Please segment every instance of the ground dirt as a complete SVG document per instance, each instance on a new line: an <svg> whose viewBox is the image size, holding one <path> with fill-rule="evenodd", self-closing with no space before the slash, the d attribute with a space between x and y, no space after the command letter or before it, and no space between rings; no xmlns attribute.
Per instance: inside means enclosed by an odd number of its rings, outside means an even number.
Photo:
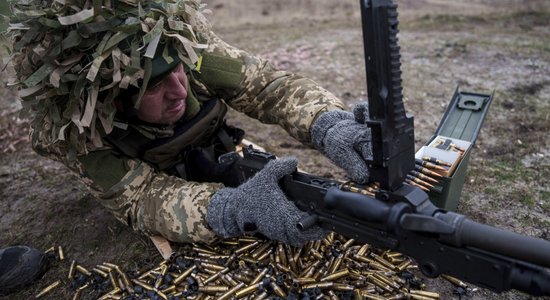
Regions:
<svg viewBox="0 0 550 300"><path fill-rule="evenodd" d="M546 0L467 0L461 1L439 0L398 0L401 25L400 41L406 110L415 115L415 135L418 148L425 143L434 132L457 85L466 90L494 94L494 101L473 151L458 211L474 220L550 241L550 138L550 3ZM31 297L44 287L60 278L66 283L46 297L50 299L70 299L72 292L66 279L69 261L76 258L82 265L93 266L108 260L128 270L141 270L159 262L161 258L148 238L134 232L119 223L95 200L81 183L61 165L32 153L28 140L28 120L18 117L19 104L13 94L2 88L0 97L0 246L26 244L45 250L53 246L62 245L68 259L54 264L43 279L21 292L3 299L22 299ZM221 37L230 43L270 59L279 67L311 77L350 105L367 99L359 8L356 0L277 0L212 0L207 2L212 10L214 27ZM333 167L324 157L288 137L281 128L261 124L238 113L230 113L230 122L247 130L249 138L279 156L292 155L299 157L301 169L323 176L340 179L345 177L344 172ZM516 292L497 294L481 289L471 295L473 299L529 299L526 295ZM453 299L452 286L444 280L428 280L429 289L440 292L445 299Z"/></svg>

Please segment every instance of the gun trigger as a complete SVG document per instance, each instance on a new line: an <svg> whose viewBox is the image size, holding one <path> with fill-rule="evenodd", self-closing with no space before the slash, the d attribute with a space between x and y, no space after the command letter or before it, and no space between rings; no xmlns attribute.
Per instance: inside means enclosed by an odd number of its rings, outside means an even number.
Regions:
<svg viewBox="0 0 550 300"><path fill-rule="evenodd" d="M415 214L411 214L407 213L409 214L404 214L400 220L400 224L402 229L411 231L442 234L452 234L455 232L455 228L447 223L443 221L430 216Z"/></svg>

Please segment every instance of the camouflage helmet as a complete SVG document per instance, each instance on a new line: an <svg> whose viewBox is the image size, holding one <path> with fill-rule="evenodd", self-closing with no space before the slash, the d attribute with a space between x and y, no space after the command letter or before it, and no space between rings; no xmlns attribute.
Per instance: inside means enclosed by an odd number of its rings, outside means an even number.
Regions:
<svg viewBox="0 0 550 300"><path fill-rule="evenodd" d="M15 66L16 78L12 84L16 87L23 104L23 110L31 113L33 146L40 142L40 149L69 154L72 158L87 153L89 149L102 147L101 135L110 133L113 127L116 109L113 102L117 96L131 88L139 92L137 107L153 71L153 58L156 65L172 66L175 59L182 61L190 69L194 69L199 59L201 50L207 47L207 33L209 25L203 14L204 5L198 0L15 0L11 4L12 14L7 34L12 42L11 63Z"/></svg>

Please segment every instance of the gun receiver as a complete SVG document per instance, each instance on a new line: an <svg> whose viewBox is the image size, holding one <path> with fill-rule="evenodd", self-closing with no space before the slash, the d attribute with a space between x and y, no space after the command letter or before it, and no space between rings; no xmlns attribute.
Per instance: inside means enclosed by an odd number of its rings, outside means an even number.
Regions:
<svg viewBox="0 0 550 300"><path fill-rule="evenodd" d="M360 192L367 189L363 186L357 186L358 192L345 191L343 183L299 172L284 177L279 184L287 197L294 202L298 208L310 214L296 225L304 230L316 224L347 237L371 244L376 247L397 251L413 257L418 263L422 273L429 277L436 277L441 274L452 275L469 282L499 292L515 289L537 296L550 294L550 272L544 269L550 267L550 242L540 239L525 236L474 222L459 214L438 209L430 201L427 194L418 188L404 185L397 192L381 192L390 196L385 202ZM233 155L238 175L238 181L244 182L258 172L272 159L276 159L274 155L245 147L243 159Z"/></svg>
<svg viewBox="0 0 550 300"><path fill-rule="evenodd" d="M363 29L363 33L370 119L366 122L371 129L372 137L373 159L368 161L371 181L380 183L383 188L390 191L398 189L402 184L407 174L414 169L414 132L413 117L407 117L403 104L400 55L397 36L398 31L397 6L393 4L391 0L360 0Z"/></svg>

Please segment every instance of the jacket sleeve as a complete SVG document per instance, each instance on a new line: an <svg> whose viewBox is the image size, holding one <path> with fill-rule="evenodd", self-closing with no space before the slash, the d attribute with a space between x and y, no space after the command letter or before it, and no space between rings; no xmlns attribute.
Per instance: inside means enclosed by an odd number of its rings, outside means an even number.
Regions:
<svg viewBox="0 0 550 300"><path fill-rule="evenodd" d="M212 195L224 185L214 183L205 183L189 182L177 177L158 172L146 163L138 160L130 159L117 153L110 149L106 149L89 153L88 155L78 157L77 163L72 169L78 172L91 189L102 205L112 212L116 218L130 226L135 230L140 231L148 235L160 235L173 242L211 242L215 236L206 222L207 206Z"/></svg>
<svg viewBox="0 0 550 300"><path fill-rule="evenodd" d="M222 96L227 103L233 108L267 124L278 124L296 139L306 144L311 144L310 128L316 118L320 113L336 109L345 109L345 105L334 95L310 79L285 71L276 70L269 62L264 59L254 56L243 50L238 49L226 43L213 33L209 32L209 46L203 55L205 59L203 66L206 74L197 74L214 93ZM211 69L219 68L223 66L221 73ZM226 78L225 85L219 78Z"/></svg>

